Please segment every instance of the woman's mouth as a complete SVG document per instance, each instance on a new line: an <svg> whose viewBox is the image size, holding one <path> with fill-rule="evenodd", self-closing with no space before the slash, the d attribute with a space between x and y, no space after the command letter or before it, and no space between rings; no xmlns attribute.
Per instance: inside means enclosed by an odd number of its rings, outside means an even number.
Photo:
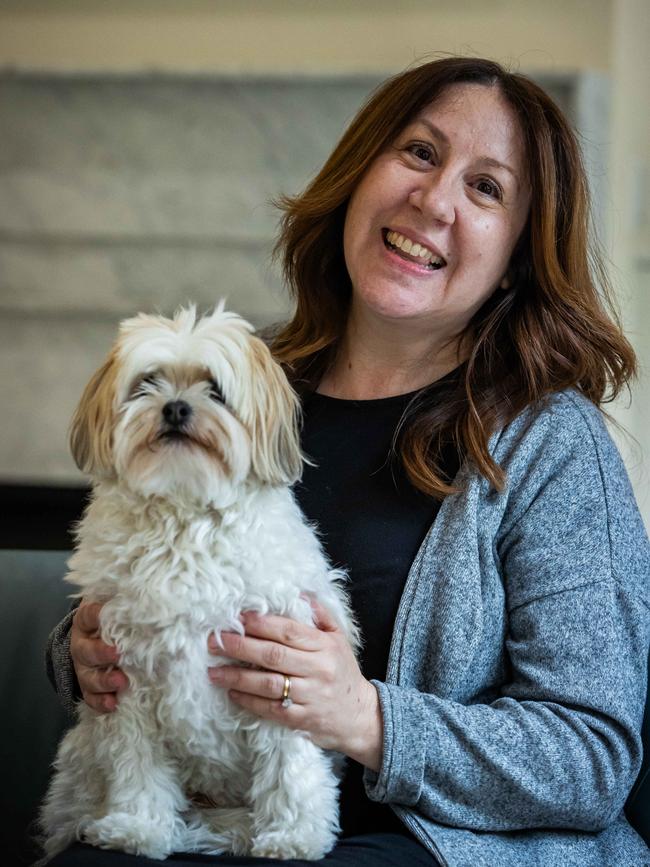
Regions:
<svg viewBox="0 0 650 867"><path fill-rule="evenodd" d="M388 249L407 261L416 263L429 270L434 271L443 268L446 264L445 260L434 253L426 247L397 232L384 228L382 232L384 244Z"/></svg>

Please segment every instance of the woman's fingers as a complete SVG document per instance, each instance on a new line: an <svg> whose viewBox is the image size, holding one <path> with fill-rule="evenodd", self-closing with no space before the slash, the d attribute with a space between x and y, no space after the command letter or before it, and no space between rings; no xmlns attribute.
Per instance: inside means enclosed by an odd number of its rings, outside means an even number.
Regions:
<svg viewBox="0 0 650 867"><path fill-rule="evenodd" d="M285 686L285 676L277 672L263 671L237 666L219 666L209 668L209 679L217 685L243 693L252 694L267 699L281 701ZM303 693L303 682L301 677L290 677L290 696L293 702L300 704Z"/></svg>
<svg viewBox="0 0 650 867"><path fill-rule="evenodd" d="M96 710L102 712L114 710L117 704L117 694L129 684L126 676L120 669L91 666L80 664L75 669L80 688L84 701Z"/></svg>
<svg viewBox="0 0 650 867"><path fill-rule="evenodd" d="M98 713L109 713L115 710L117 706L117 695L114 693L82 693L83 701L90 707Z"/></svg>
<svg viewBox="0 0 650 867"><path fill-rule="evenodd" d="M97 712L108 712L114 710L117 704L117 693L128 685L128 680L123 672L115 666L119 658L118 650L113 646L107 644L99 637L101 604L82 602L73 618L70 641L70 651L79 686L85 702Z"/></svg>
<svg viewBox="0 0 650 867"><path fill-rule="evenodd" d="M128 680L122 671L118 669L109 669L93 667L85 668L84 677L84 686L87 692L96 694L113 693L118 692L128 684Z"/></svg>
<svg viewBox="0 0 650 867"><path fill-rule="evenodd" d="M82 633L77 636L71 635L71 652L75 665L79 664L88 667L104 667L113 666L119 661L119 654L115 646L106 644L99 638L91 638Z"/></svg>
<svg viewBox="0 0 650 867"><path fill-rule="evenodd" d="M82 601L74 614L73 622L78 630L89 635L99 633L100 625L100 612L102 607L102 603L90 603Z"/></svg>
<svg viewBox="0 0 650 867"><path fill-rule="evenodd" d="M288 617L272 614L263 615L252 611L242 613L242 621L246 635L252 636L280 643L292 648L305 651L314 651L319 649L321 645L319 630L314 626L302 623Z"/></svg>
<svg viewBox="0 0 650 867"><path fill-rule="evenodd" d="M117 705L117 693L126 686L128 681L123 673L118 670L109 671L95 668L88 668L78 677L84 701L97 711L102 712L113 711Z"/></svg>
<svg viewBox="0 0 650 867"><path fill-rule="evenodd" d="M104 642L100 637L100 620L99 615L102 606L98 603L82 603L77 609L73 618L70 640L71 653L75 666L80 665L91 667L102 667L114 665L119 661L119 655L117 648Z"/></svg>
<svg viewBox="0 0 650 867"><path fill-rule="evenodd" d="M117 694L128 685L128 680L122 671L118 669L81 666L75 668L83 700L92 707L99 712L113 710L117 703Z"/></svg>
<svg viewBox="0 0 650 867"><path fill-rule="evenodd" d="M209 639L208 648L212 654L230 657L257 667L282 674L300 676L313 673L314 663L312 656L323 650L327 641L323 632L334 632L338 627L326 610L321 605L315 613L322 616L324 628L304 624L287 617L271 614L264 615L249 611L241 615L245 633L221 632L221 648L213 634Z"/></svg>
<svg viewBox="0 0 650 867"><path fill-rule="evenodd" d="M318 600L314 594L304 594L310 603L314 617L314 621L319 630L326 631L336 631L340 629L339 624L329 610Z"/></svg>
<svg viewBox="0 0 650 867"><path fill-rule="evenodd" d="M304 650L299 651L274 641L259 639L247 634L243 636L236 633L222 632L220 637L224 648L219 648L213 635L208 642L209 651L214 655L224 656L246 662L263 669L283 674L300 676L311 671L311 666Z"/></svg>

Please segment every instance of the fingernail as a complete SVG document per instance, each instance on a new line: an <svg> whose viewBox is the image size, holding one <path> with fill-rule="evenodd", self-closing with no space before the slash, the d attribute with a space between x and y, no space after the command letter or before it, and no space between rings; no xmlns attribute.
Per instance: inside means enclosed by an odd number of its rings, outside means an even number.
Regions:
<svg viewBox="0 0 650 867"><path fill-rule="evenodd" d="M209 669L209 675L210 679L214 682L223 682L225 679L225 675L223 671L219 668L213 668L215 667Z"/></svg>

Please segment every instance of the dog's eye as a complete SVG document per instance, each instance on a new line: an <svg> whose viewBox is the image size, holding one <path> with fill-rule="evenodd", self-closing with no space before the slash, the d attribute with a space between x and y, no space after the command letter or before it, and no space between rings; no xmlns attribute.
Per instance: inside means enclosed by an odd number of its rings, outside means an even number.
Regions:
<svg viewBox="0 0 650 867"><path fill-rule="evenodd" d="M131 397L133 398L145 395L150 393L152 389L158 385L158 380L156 374L150 374L139 379L134 385L131 391Z"/></svg>
<svg viewBox="0 0 650 867"><path fill-rule="evenodd" d="M220 403L225 403L225 401L221 388L215 380L210 380L209 384L210 388L210 397L214 400Z"/></svg>

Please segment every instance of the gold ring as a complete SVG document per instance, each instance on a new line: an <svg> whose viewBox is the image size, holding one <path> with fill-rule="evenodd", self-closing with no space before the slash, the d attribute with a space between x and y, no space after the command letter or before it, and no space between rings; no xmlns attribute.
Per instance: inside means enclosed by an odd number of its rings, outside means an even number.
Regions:
<svg viewBox="0 0 650 867"><path fill-rule="evenodd" d="M291 706L293 702L290 696L291 684L291 679L288 675L284 675L284 681L283 690L281 698L281 705L283 708L287 708Z"/></svg>

